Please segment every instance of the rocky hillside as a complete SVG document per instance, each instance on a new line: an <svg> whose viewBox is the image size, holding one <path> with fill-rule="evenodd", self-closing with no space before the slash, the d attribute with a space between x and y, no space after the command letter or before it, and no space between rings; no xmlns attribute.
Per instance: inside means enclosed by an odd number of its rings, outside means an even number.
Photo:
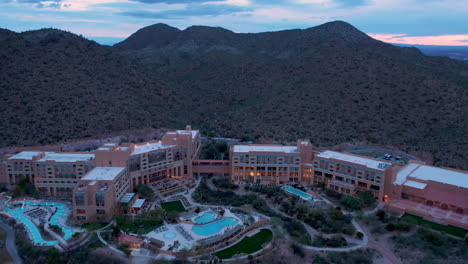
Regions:
<svg viewBox="0 0 468 264"><path fill-rule="evenodd" d="M106 132L137 127L165 126L175 116L167 105L168 101L178 102L179 98L161 81L154 74L148 73L116 55L112 50L70 33L52 29L46 29L19 34L4 30L0 31L0 124L0 146L16 145L43 144L75 138L100 135Z"/></svg>
<svg viewBox="0 0 468 264"><path fill-rule="evenodd" d="M42 30L19 34L9 31L0 31L1 123L0 138L2 145L42 143L105 133L129 128L158 127L181 127L188 122L205 133L225 136L255 139L266 138L280 142L288 142L304 136L320 147L344 142L365 141L394 145L404 150L425 151L435 154L435 164L468 169L465 156L468 143L468 65L447 58L427 57L415 48L396 47L373 39L345 22L332 22L314 28L252 34L238 34L225 29L197 26L181 30L162 24L158 24L141 29L124 41L112 47L104 47L69 33L55 30Z"/></svg>
<svg viewBox="0 0 468 264"><path fill-rule="evenodd" d="M249 137L255 140L263 137L281 141L289 141L299 137L308 137L317 145L324 146L349 141L368 141L394 145L406 150L427 151L435 154L435 162L440 165L468 168L465 157L468 140L467 108L468 96L468 65L445 58L426 57L418 49L398 47L375 40L345 22L336 21L305 30L292 30L252 34L239 34L220 28L194 26L182 31L163 24L159 24L141 29L124 41L113 46L117 51L146 66L152 71L164 75L168 81L178 86L192 98L191 122L226 136Z"/></svg>

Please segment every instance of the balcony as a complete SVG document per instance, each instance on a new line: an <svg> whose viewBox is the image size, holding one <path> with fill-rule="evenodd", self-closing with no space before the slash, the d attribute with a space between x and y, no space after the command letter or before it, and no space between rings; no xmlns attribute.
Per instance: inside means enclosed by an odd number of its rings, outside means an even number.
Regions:
<svg viewBox="0 0 468 264"><path fill-rule="evenodd" d="M347 189L354 190L356 187L356 185L349 183L348 183L341 181L335 180L331 180L330 183L330 185L332 185L345 188Z"/></svg>

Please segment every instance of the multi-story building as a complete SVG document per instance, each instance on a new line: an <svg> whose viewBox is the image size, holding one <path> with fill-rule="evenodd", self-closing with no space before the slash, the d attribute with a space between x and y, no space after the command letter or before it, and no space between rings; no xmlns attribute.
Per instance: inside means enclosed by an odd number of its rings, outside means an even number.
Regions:
<svg viewBox="0 0 468 264"><path fill-rule="evenodd" d="M76 188L74 188L72 201L73 205L73 218L78 223L82 223L92 221L109 222L114 214L118 213L119 204L118 203L123 196L130 190L130 183L128 175L128 171L126 167L96 167L89 172L82 178L78 182Z"/></svg>
<svg viewBox="0 0 468 264"><path fill-rule="evenodd" d="M33 151L24 151L14 155L5 155L0 163L0 181L11 184L17 183L22 179L29 179L43 196L72 200L74 207L73 217L79 223L91 221L108 221L120 208L119 202L124 201L123 211L129 210L130 203L136 196L130 192L139 184L149 184L170 177L190 177L194 174L207 173L230 177L233 182L247 182L263 184L276 184L299 183L306 185L324 184L328 188L344 194L354 194L364 191L369 191L380 201L385 201L389 209L401 213L407 212L442 222L468 228L468 172L430 166L420 162L411 161L406 165L398 164L353 154L331 151L314 151L310 140L298 140L296 146L268 145L235 145L230 147L230 161L214 161L198 160L201 144L200 133L189 126L185 129L166 133L160 141L153 141L136 144L130 143L105 143L93 153L64 153Z"/></svg>
<svg viewBox="0 0 468 264"><path fill-rule="evenodd" d="M34 184L41 195L49 197L54 197L60 199L71 199L72 195L73 189L77 184L79 180L95 167L94 160L96 156L92 153L63 153L45 152L42 157L34 161L34 176L35 174Z"/></svg>
<svg viewBox="0 0 468 264"><path fill-rule="evenodd" d="M298 183L302 181L302 175L301 164L304 162L310 162L312 157L312 146L309 140L299 140L297 146L265 145L236 145L232 146L230 151L231 165L231 179L235 182L241 182L241 181L265 184L281 184L291 182L296 182Z"/></svg>
<svg viewBox="0 0 468 264"><path fill-rule="evenodd" d="M32 183L34 183L34 166L33 161L38 159L44 155L44 152L32 151L24 151L12 156L5 156L4 159L6 170L5 174L5 178L6 182L4 183L13 184L18 183L22 179L28 179Z"/></svg>
<svg viewBox="0 0 468 264"><path fill-rule="evenodd" d="M187 130L178 130L174 132L169 132L164 135L161 141L153 141L136 144L125 143L121 145L110 143L105 144L96 150L96 162L97 166L122 167L128 167L132 188L140 184L148 184L170 177L183 177L192 176L192 163L198 156L201 145L201 140L199 131L193 130L188 125Z"/></svg>
<svg viewBox="0 0 468 264"><path fill-rule="evenodd" d="M384 187L386 180L392 172L391 163L371 158L351 154L332 151L325 151L316 155L313 160L312 166L308 165L307 168L313 170L313 183L317 184L321 182L326 184L327 188L346 194L354 194L361 191L370 191L377 199L382 200L384 196Z"/></svg>
<svg viewBox="0 0 468 264"><path fill-rule="evenodd" d="M24 151L6 159L6 176L7 183L12 184L16 183L21 179L27 179L34 184L41 195L46 196L67 199L71 198L72 191L78 180L94 167L94 159L95 155L91 153L66 153L46 152Z"/></svg>

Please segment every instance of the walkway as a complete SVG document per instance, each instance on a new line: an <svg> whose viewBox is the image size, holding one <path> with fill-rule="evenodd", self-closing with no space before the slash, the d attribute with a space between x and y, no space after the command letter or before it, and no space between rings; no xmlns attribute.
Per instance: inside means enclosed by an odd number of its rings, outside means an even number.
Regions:
<svg viewBox="0 0 468 264"><path fill-rule="evenodd" d="M63 237L56 233L47 226L49 226L49 222L47 222L44 226L45 231L46 231L56 239L57 239L64 248L68 248L68 243Z"/></svg>
<svg viewBox="0 0 468 264"><path fill-rule="evenodd" d="M4 229L7 233L6 247L8 252L13 260L15 264L22 264L23 262L18 253L17 250L15 243L15 233L13 229L2 221L0 221L0 228Z"/></svg>
<svg viewBox="0 0 468 264"><path fill-rule="evenodd" d="M126 254L108 243L103 239L101 235L101 231L113 225L115 220L112 220L109 224L104 227L100 229L96 230L96 235L97 233L98 238L103 244L107 246L112 250L117 253L121 255L126 256Z"/></svg>

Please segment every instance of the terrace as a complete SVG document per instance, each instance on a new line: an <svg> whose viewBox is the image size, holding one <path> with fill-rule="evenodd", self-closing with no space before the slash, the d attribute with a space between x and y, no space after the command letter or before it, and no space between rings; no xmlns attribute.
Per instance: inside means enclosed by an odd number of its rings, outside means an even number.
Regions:
<svg viewBox="0 0 468 264"><path fill-rule="evenodd" d="M244 221L228 209L218 209L220 210L225 210L223 215L216 213L217 209L207 209L198 213L192 212L182 215L179 219L179 223L175 224L167 224L154 230L145 236L149 239L154 239L165 242L161 249L164 250L178 251L191 249L197 246L205 246L212 245L234 235L236 233L243 229Z"/></svg>

